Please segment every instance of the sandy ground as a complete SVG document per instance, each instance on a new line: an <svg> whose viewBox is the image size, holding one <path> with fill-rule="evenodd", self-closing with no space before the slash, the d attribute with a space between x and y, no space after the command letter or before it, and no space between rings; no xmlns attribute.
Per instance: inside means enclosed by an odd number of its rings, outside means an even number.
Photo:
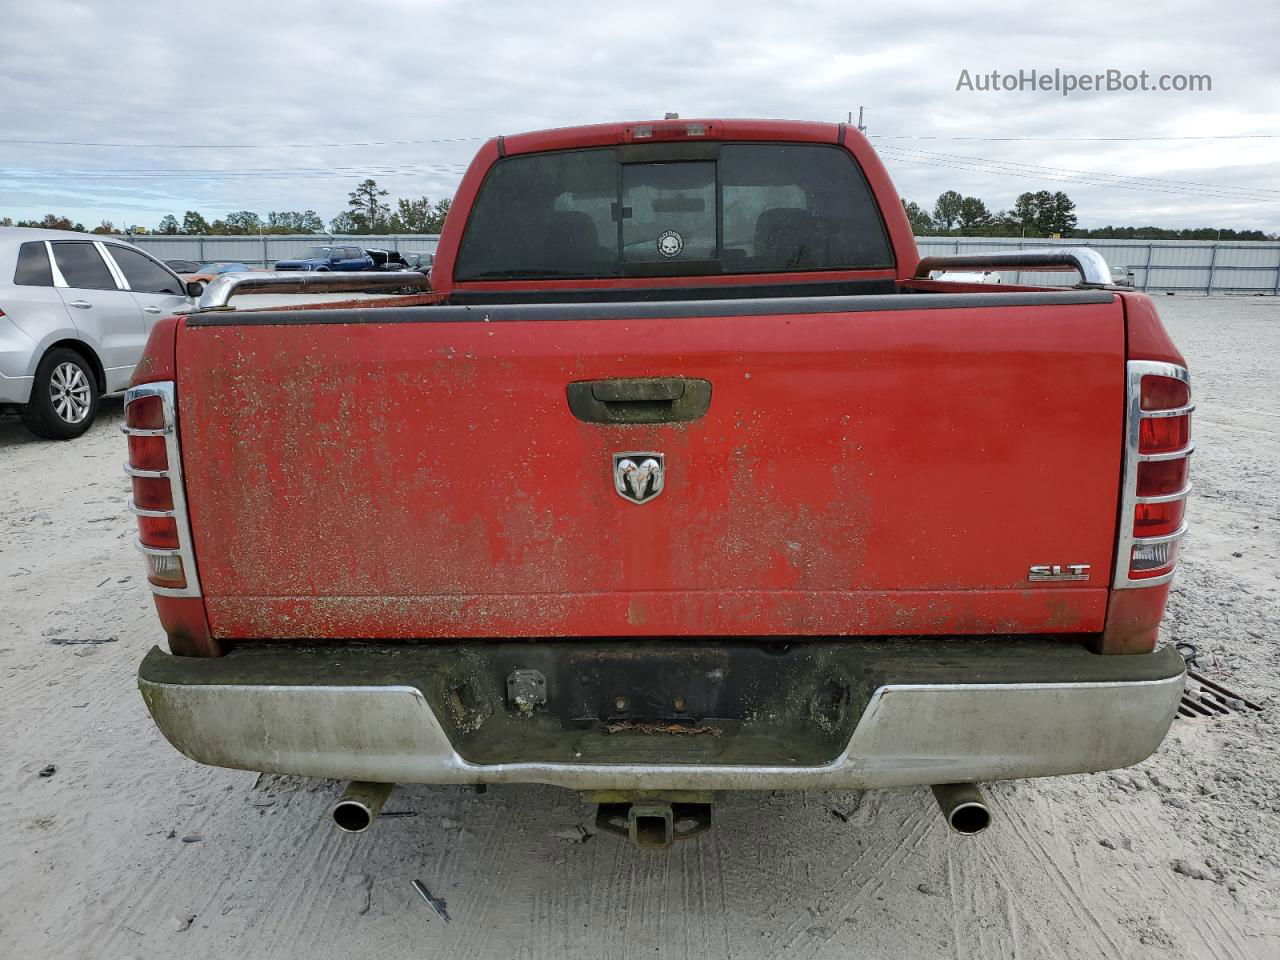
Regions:
<svg viewBox="0 0 1280 960"><path fill-rule="evenodd" d="M545 787L496 787L483 796L457 788L398 787L387 807L417 816L382 820L364 837L339 834L326 819L339 786L201 767L175 753L152 726L133 685L136 662L160 637L126 514L118 398L86 438L62 445L35 440L14 420L0 421L0 937L3 958L448 957L468 958L977 957L1275 958L1280 955L1280 660L1280 408L1280 300L1163 298L1159 304L1194 370L1199 400L1193 522L1167 623L1170 636L1197 644L1226 683L1269 706L1268 714L1179 723L1157 756L1126 772L992 786L995 826L977 839L949 835L926 790L740 795L721 804L713 833L656 856L583 831L589 810L572 794ZM434 919L409 885L417 877L447 902L452 924Z"/></svg>

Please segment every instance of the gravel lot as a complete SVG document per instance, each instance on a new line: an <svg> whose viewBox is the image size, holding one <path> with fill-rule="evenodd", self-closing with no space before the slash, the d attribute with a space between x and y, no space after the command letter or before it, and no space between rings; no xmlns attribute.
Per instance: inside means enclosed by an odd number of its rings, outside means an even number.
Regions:
<svg viewBox="0 0 1280 960"><path fill-rule="evenodd" d="M926 789L731 796L719 808L713 833L658 856L583 831L589 812L573 794L542 787L492 788L485 796L454 788L400 787L387 805L417 816L382 820L364 837L338 834L325 816L338 785L201 767L176 754L153 727L133 684L136 663L161 636L132 542L118 398L86 437L64 445L35 440L13 419L0 420L0 793L0 955L18 958L446 956L464 958L977 957L1280 958L1280 671L1280 299L1160 297L1159 306L1193 369L1199 410L1191 522L1167 623L1170 637L1194 643L1214 661L1210 672L1269 708L1267 714L1179 722L1159 754L1130 771L992 786L995 826L976 840L949 835ZM452 924L435 920L409 885L416 877L447 902Z"/></svg>

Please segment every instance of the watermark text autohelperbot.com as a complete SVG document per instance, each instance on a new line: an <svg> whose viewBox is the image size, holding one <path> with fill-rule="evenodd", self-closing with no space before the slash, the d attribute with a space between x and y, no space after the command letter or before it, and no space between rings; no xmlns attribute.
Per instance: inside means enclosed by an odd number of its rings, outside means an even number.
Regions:
<svg viewBox="0 0 1280 960"><path fill-rule="evenodd" d="M1143 70L1135 73L1111 68L1095 73L1074 73L1055 68L1051 71L1031 69L980 72L962 69L955 87L956 92L996 93L1007 92L1026 92L1057 93L1064 97L1077 93L1127 93L1144 92L1167 93L1212 93L1212 76L1207 74L1158 74Z"/></svg>

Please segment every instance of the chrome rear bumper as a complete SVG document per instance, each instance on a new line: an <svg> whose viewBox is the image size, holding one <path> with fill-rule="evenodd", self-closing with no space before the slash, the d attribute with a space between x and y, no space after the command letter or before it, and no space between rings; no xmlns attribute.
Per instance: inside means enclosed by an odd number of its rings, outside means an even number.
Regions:
<svg viewBox="0 0 1280 960"><path fill-rule="evenodd" d="M163 734L184 754L206 764L276 773L370 781L457 784L537 782L580 790L704 790L802 788L866 788L1034 777L1112 769L1140 762L1159 746L1175 715L1184 682L1182 660L1171 648L1147 655L1102 657L1063 644L1041 647L1042 657L985 655L960 670L954 653L920 671L910 658L929 659L932 647L914 651L899 643L891 656L878 659L865 695L854 695L843 748L822 762L791 762L773 755L758 763L729 749L730 733L704 757L674 748L694 739L660 734L608 738L577 727L562 758L544 755L525 760L518 732L521 720L494 719L503 706L489 704L489 720L459 722L430 681L377 682L377 672L395 673L406 651L379 665L374 654L343 647L341 656L319 647L254 654L237 652L220 659L177 658L153 649L140 667L140 691ZM476 749L459 750L454 741L472 743L486 723L501 730L503 759L476 760ZM884 680L900 655L903 681ZM841 649L856 652L860 641L847 641ZM528 754L538 754L531 731Z"/></svg>

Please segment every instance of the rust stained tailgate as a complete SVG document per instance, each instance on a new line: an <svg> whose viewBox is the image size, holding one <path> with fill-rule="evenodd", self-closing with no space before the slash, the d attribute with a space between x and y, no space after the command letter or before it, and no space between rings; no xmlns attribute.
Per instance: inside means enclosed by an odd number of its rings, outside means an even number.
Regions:
<svg viewBox="0 0 1280 960"><path fill-rule="evenodd" d="M1098 631L1104 621L1120 476L1124 337L1120 304L1111 302L868 312L461 322L376 322L376 311L365 311L366 322L188 325L177 339L181 436L197 558L212 631L221 638L936 634ZM570 382L631 377L688 377L712 382L707 414L689 422L608 426L576 419L565 397ZM613 490L612 456L623 451L657 451L666 455L666 491L643 506L626 501ZM1087 582L1028 584L1029 565L1089 563Z"/></svg>

